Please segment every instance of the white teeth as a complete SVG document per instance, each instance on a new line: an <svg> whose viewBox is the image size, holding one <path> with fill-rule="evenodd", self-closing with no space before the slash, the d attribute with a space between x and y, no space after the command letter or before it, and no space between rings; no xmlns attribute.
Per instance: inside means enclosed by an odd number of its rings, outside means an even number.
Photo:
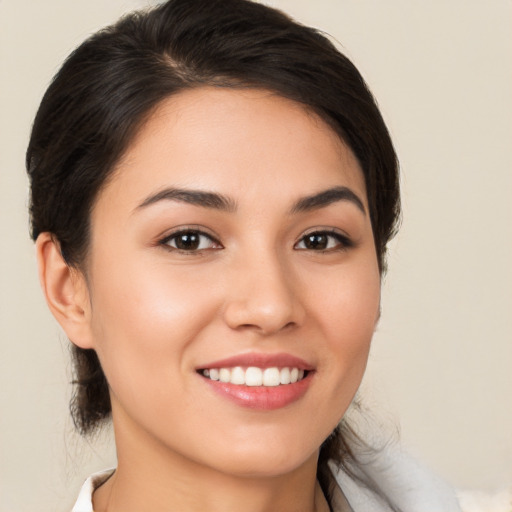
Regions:
<svg viewBox="0 0 512 512"><path fill-rule="evenodd" d="M233 384L241 385L245 384L245 374L244 370L240 367L236 367L231 370L231 375L230 382Z"/></svg>
<svg viewBox="0 0 512 512"><path fill-rule="evenodd" d="M207 378L216 381L238 385L243 385L252 387L257 386L273 387L281 385L285 385L298 382L304 378L306 372L302 369L285 367L280 369L276 367L272 367L263 369L256 367L249 367L245 370L241 367L235 367L231 368L214 368L202 370L202 375Z"/></svg>
<svg viewBox="0 0 512 512"><path fill-rule="evenodd" d="M245 373L245 384L248 386L261 386L263 383L263 373L261 368L253 367L248 367Z"/></svg>
<svg viewBox="0 0 512 512"><path fill-rule="evenodd" d="M278 386L280 383L280 373L278 368L268 368L263 371L263 385L266 386Z"/></svg>
<svg viewBox="0 0 512 512"><path fill-rule="evenodd" d="M290 384L290 369L288 368L282 368L280 372L280 384L282 384L287 385L285 384Z"/></svg>
<svg viewBox="0 0 512 512"><path fill-rule="evenodd" d="M229 369L225 368L221 368L219 371L219 379L220 381L225 383L230 382L231 375L231 371Z"/></svg>

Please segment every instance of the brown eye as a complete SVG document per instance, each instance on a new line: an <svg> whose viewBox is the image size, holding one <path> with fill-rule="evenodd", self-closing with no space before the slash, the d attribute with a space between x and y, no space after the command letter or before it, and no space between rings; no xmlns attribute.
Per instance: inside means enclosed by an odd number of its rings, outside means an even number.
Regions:
<svg viewBox="0 0 512 512"><path fill-rule="evenodd" d="M319 233L315 233L304 237L304 245L306 249L315 250L324 250L328 247L329 239L327 235Z"/></svg>
<svg viewBox="0 0 512 512"><path fill-rule="evenodd" d="M331 232L319 231L310 233L305 236L295 245L295 249L303 250L322 251L337 250L335 249L343 250L353 245L348 238L336 232Z"/></svg>
<svg viewBox="0 0 512 512"><path fill-rule="evenodd" d="M187 230L173 234L162 241L162 244L168 246L169 248L187 252L191 252L214 248L218 247L218 244L208 235L199 231L191 230Z"/></svg>

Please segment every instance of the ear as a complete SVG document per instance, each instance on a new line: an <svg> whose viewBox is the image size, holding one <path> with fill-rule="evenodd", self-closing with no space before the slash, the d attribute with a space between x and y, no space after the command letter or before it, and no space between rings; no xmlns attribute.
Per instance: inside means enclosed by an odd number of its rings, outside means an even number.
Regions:
<svg viewBox="0 0 512 512"><path fill-rule="evenodd" d="M80 271L68 265L62 256L59 243L50 233L44 232L39 235L36 241L36 251L40 283L48 305L52 313L67 335L70 341L79 347L84 349L93 348L94 343L91 328L91 311L89 294L86 280Z"/></svg>
<svg viewBox="0 0 512 512"><path fill-rule="evenodd" d="M379 301L379 305L375 322L374 328L374 332L376 331L379 325L380 320L381 316L382 308L381 309L381 304Z"/></svg>

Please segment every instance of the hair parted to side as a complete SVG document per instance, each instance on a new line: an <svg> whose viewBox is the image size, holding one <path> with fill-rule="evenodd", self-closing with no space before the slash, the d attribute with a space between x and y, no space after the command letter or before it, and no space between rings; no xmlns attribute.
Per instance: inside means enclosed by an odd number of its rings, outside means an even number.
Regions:
<svg viewBox="0 0 512 512"><path fill-rule="evenodd" d="M132 13L90 37L69 56L45 93L35 119L26 157L26 164L31 183L31 233L34 241L41 232L50 232L60 244L60 250L67 264L86 273L86 259L89 242L90 216L96 197L140 127L161 101L183 90L202 86L263 88L305 105L326 121L354 152L364 173L370 213L380 270L384 273L386 245L396 231L400 214L398 164L392 143L376 103L356 68L327 38L314 29L298 24L279 11L248 0L170 0L150 10ZM111 413L108 385L95 352L73 346L76 391L70 407L75 423L82 435L93 432ZM328 497L332 477L326 461L332 460L343 467L351 455L349 446L343 436L344 426L324 443L320 454L319 479Z"/></svg>

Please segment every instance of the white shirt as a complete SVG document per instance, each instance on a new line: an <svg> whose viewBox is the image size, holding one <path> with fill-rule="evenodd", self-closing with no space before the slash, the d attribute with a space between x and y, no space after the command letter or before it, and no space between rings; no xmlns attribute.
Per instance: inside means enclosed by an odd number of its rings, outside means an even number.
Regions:
<svg viewBox="0 0 512 512"><path fill-rule="evenodd" d="M95 490L107 480L114 472L116 468L112 468L107 470L93 474L86 480L81 489L76 502L71 512L93 512L92 500L92 496Z"/></svg>

